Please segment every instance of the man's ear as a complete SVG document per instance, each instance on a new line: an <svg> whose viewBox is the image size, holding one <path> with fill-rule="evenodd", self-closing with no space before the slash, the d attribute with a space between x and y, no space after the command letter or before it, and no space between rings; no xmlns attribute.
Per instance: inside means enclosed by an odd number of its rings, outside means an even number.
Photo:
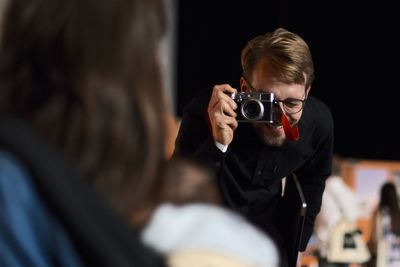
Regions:
<svg viewBox="0 0 400 267"><path fill-rule="evenodd" d="M240 79L240 90L241 92L245 92L249 90L248 89L246 81L244 77L242 76Z"/></svg>
<svg viewBox="0 0 400 267"><path fill-rule="evenodd" d="M311 86L309 86L306 90L305 95L305 99L309 98L308 97L308 95L311 89Z"/></svg>
<svg viewBox="0 0 400 267"><path fill-rule="evenodd" d="M306 87L305 94L305 99L309 98L308 97L308 95L311 89L311 84L307 89ZM305 79L305 84L307 84L307 76L303 71L304 81Z"/></svg>

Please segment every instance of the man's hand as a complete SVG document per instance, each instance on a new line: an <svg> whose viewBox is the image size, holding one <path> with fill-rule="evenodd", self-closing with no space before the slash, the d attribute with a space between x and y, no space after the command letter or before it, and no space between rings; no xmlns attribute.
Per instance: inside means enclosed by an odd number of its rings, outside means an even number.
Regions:
<svg viewBox="0 0 400 267"><path fill-rule="evenodd" d="M237 116L235 111L237 106L234 100L230 98L229 94L238 92L228 84L223 84L214 86L211 98L208 107L208 113L212 129L212 132L214 140L224 145L228 145L232 142L233 138L233 131L237 128L238 124L235 118Z"/></svg>

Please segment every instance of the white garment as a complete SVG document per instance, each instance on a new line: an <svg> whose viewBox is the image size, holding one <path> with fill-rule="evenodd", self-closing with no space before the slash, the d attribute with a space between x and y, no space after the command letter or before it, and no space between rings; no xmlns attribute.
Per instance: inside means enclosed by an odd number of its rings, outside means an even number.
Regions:
<svg viewBox="0 0 400 267"><path fill-rule="evenodd" d="M144 242L163 254L167 254L185 251L209 252L220 255L225 255L230 259L235 259L246 264L240 266L267 267L276 267L279 263L277 248L268 236L247 222L244 218L237 214L216 206L205 204L188 204L180 207L169 204L163 204L157 209L148 225L146 227L143 232L142 238ZM238 266L232 264L228 266Z"/></svg>
<svg viewBox="0 0 400 267"><path fill-rule="evenodd" d="M221 152L225 153L227 151L228 147L228 145L224 145L216 141L214 142L216 146L220 151L221 149Z"/></svg>
<svg viewBox="0 0 400 267"><path fill-rule="evenodd" d="M356 222L359 215L358 202L356 194L343 180L340 176L332 176L327 179L325 190L323 195L321 209L317 219L317 223L315 229L317 240L318 249L321 256L326 257L328 243L327 243L330 232L334 229L335 225L339 222L343 215L351 222Z"/></svg>
<svg viewBox="0 0 400 267"><path fill-rule="evenodd" d="M392 231L392 227L391 218L388 210L382 208L378 213L376 220L377 220L376 229L375 229L377 236L377 267L400 267L400 240Z"/></svg>

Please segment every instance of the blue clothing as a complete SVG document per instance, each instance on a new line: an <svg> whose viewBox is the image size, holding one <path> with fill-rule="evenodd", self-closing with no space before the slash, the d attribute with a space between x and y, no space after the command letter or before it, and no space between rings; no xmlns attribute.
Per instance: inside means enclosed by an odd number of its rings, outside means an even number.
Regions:
<svg viewBox="0 0 400 267"><path fill-rule="evenodd" d="M0 149L0 266L5 267L36 267L59 266L78 267L83 265L64 227L53 214L50 213L32 181L32 178L28 170L19 160L9 153Z"/></svg>
<svg viewBox="0 0 400 267"><path fill-rule="evenodd" d="M158 267L165 266L165 258L147 247L141 242L138 231L131 228L127 221L116 212L102 195L95 191L91 185L81 176L70 162L66 160L57 148L52 146L23 120L17 118L0 116L0 267L7 267L35 267L62 266L130 267L135 266Z"/></svg>

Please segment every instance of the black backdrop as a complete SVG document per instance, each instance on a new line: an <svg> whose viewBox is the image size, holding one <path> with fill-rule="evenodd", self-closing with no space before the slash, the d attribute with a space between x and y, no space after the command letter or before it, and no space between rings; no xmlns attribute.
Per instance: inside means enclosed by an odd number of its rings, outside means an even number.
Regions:
<svg viewBox="0 0 400 267"><path fill-rule="evenodd" d="M178 5L179 13L178 30L177 115L180 116L184 105L199 91L214 84L226 82L238 87L241 72L240 65L240 51L247 41L256 35L261 34L281 26L300 34L308 43L312 52L316 71L316 79L312 88L311 94L323 100L330 108L333 114L335 123L335 152L341 156L368 159L400 160L399 121L398 117L400 104L399 88L400 68L399 55L400 43L399 14L391 4L380 1L361 1L357 4L353 1L290 1L286 0L264 1L219 1L215 0L193 1L180 0Z"/></svg>

